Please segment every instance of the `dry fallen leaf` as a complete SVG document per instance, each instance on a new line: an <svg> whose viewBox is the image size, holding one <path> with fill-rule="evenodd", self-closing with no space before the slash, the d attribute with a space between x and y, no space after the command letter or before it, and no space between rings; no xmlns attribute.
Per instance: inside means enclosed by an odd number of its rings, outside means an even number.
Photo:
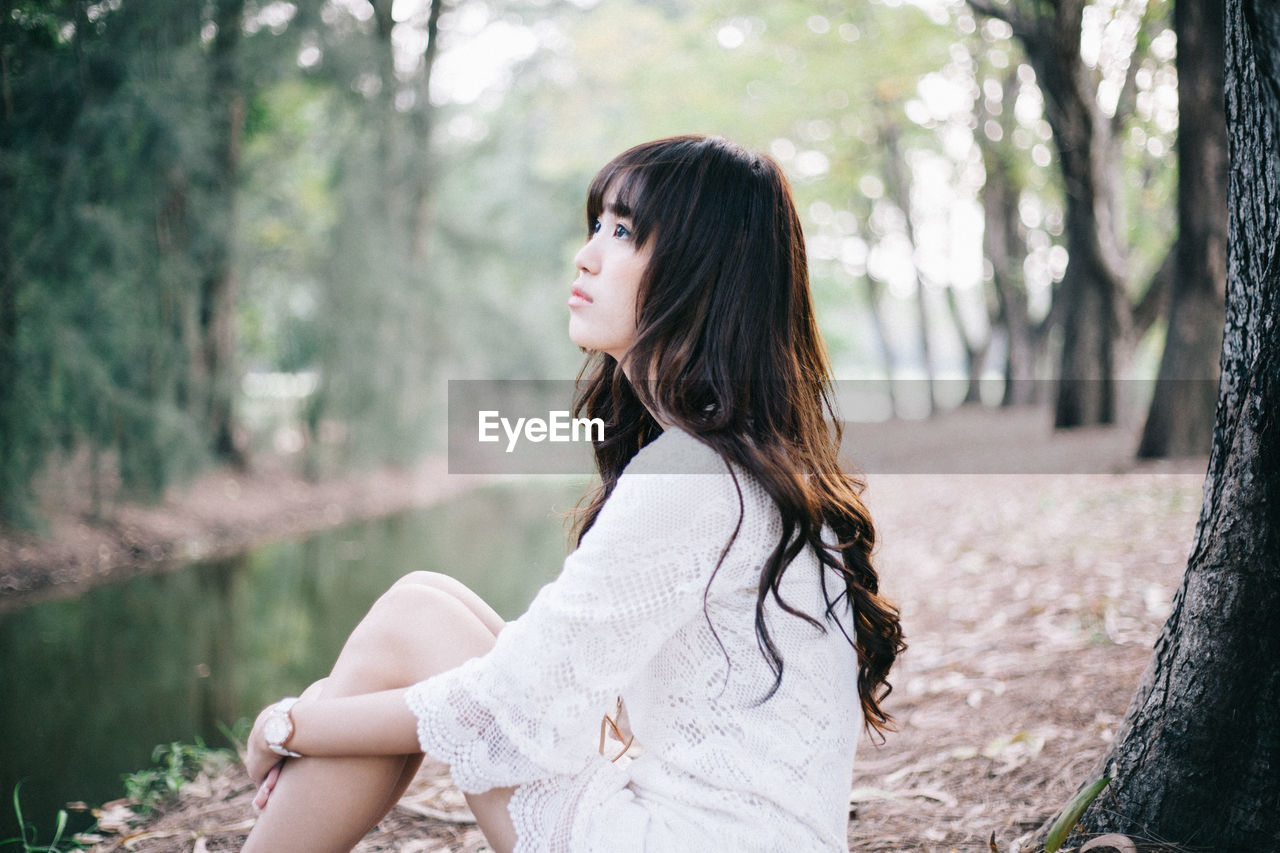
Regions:
<svg viewBox="0 0 1280 853"><path fill-rule="evenodd" d="M131 800L123 799L105 803L98 809L92 811L100 831L116 834L124 834L130 830L130 822L136 817Z"/></svg>
<svg viewBox="0 0 1280 853"><path fill-rule="evenodd" d="M1137 853L1137 848L1135 844L1127 835L1113 833L1095 837L1081 847L1079 853L1085 853L1092 850L1112 849L1118 853Z"/></svg>

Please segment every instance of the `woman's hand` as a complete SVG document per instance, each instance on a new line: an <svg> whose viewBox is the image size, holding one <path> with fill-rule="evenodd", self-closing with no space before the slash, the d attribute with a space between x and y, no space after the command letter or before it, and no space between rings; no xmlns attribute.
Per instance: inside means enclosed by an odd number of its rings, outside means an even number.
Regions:
<svg viewBox="0 0 1280 853"><path fill-rule="evenodd" d="M405 688L400 688L343 697L321 697L327 679L321 679L305 690L291 711L296 728L284 746L306 756L325 757L412 755L420 754L416 718L405 702ZM265 735L265 724L272 710L271 705L258 715L246 744L244 759L247 774L260 786L255 802L260 808L266 804L277 782L285 761L268 747Z"/></svg>
<svg viewBox="0 0 1280 853"><path fill-rule="evenodd" d="M272 769L282 762L281 757L269 749L263 729L265 723L275 703L259 712L247 741L244 762L247 773L255 783L262 784Z"/></svg>
<svg viewBox="0 0 1280 853"><path fill-rule="evenodd" d="M256 811L260 812L265 808L277 781L285 759L281 758L271 769L259 787L251 804Z"/></svg>
<svg viewBox="0 0 1280 853"><path fill-rule="evenodd" d="M252 804L259 810L265 808L271 792L274 788L285 760L269 749L263 729L266 720L275 704L273 703L259 713L248 738L244 760L246 770L251 779L260 786ZM320 692L327 679L320 679L312 684L301 694L300 701L316 697Z"/></svg>
<svg viewBox="0 0 1280 853"><path fill-rule="evenodd" d="M265 808L285 760L269 749L263 731L263 725L273 706L269 706L258 715L248 739L244 761L246 769L251 779L259 786L252 803L255 810L260 811Z"/></svg>

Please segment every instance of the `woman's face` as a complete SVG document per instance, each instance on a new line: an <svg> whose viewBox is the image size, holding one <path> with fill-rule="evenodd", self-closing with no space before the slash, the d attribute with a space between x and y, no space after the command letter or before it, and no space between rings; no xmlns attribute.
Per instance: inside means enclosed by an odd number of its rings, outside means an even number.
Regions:
<svg viewBox="0 0 1280 853"><path fill-rule="evenodd" d="M633 339L636 331L637 295L642 277L652 253L652 238L643 249L635 244L631 217L619 215L615 206L615 195L611 193L606 199L604 207L585 246L577 253L574 260L578 271L568 303L570 309L569 336L576 345L587 350L606 352L619 361Z"/></svg>

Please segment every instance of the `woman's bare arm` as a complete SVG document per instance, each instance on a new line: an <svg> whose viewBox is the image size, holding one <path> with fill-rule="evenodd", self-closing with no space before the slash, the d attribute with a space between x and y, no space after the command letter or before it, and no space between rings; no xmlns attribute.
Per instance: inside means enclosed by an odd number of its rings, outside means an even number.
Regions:
<svg viewBox="0 0 1280 853"><path fill-rule="evenodd" d="M417 737L416 718L405 703L403 688L353 696L333 698L302 698L291 710L295 730L284 746L305 756L328 757L388 755L405 755L421 752ZM249 738L246 767L252 779L260 783L272 766L279 762L281 757L269 750L262 729L265 720L271 711L270 706L259 715Z"/></svg>

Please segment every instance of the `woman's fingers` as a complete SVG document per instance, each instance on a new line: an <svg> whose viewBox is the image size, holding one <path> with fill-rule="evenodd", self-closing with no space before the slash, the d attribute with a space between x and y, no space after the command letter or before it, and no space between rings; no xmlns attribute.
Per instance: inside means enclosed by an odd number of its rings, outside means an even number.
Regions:
<svg viewBox="0 0 1280 853"><path fill-rule="evenodd" d="M246 770L253 781L260 783L265 779L271 768L279 762L280 757L270 750L267 746L263 728L264 722L270 710L270 706L259 714L247 740L244 761Z"/></svg>
<svg viewBox="0 0 1280 853"><path fill-rule="evenodd" d="M285 759L281 759L270 769L255 795L252 805L257 811L261 811L266 807L271 793L274 789Z"/></svg>

